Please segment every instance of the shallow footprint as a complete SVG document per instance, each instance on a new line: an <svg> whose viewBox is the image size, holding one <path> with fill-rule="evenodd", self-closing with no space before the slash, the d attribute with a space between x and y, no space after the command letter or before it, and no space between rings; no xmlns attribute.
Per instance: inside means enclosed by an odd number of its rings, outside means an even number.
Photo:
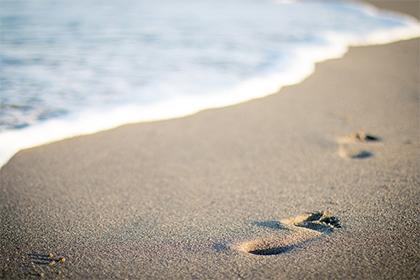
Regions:
<svg viewBox="0 0 420 280"><path fill-rule="evenodd" d="M339 219L327 211L321 211L319 212L306 213L298 216L286 219L280 221L281 226L278 230L282 230L286 229L288 234L284 235L285 234L274 235L269 237L242 242L235 245L235 249L247 253L266 256L271 255L276 255L288 252L295 248L304 244L325 234L331 233L335 228L339 228L341 227Z"/></svg>
<svg viewBox="0 0 420 280"><path fill-rule="evenodd" d="M66 259L62 256L56 256L51 253L46 254L44 253L39 253L34 252L27 254L29 263L28 267L28 274L32 276L37 276L42 278L45 276L52 276L57 277L57 275L61 275L62 273L61 269Z"/></svg>
<svg viewBox="0 0 420 280"><path fill-rule="evenodd" d="M366 143L377 142L381 141L381 138L377 136L370 134L367 133L363 130L359 130L361 131L350 133L352 134L342 137L341 136L338 140L339 143Z"/></svg>
<svg viewBox="0 0 420 280"><path fill-rule="evenodd" d="M358 159L365 159L374 156L374 154L371 150L372 146L370 144L381 141L380 137L365 133L362 129L361 131L352 133L352 134L342 137L338 138L337 143L338 141L339 147L338 152L339 156L343 158Z"/></svg>
<svg viewBox="0 0 420 280"><path fill-rule="evenodd" d="M362 147L341 144L339 146L338 152L339 156L343 158L358 159L364 159L374 156L373 152L372 152Z"/></svg>

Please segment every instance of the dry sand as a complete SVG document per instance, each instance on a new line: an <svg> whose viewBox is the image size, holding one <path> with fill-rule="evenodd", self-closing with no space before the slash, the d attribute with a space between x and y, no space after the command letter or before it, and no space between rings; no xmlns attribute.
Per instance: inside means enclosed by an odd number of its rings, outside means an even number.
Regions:
<svg viewBox="0 0 420 280"><path fill-rule="evenodd" d="M416 279L420 275L419 222L420 154L419 93L420 67L419 40L409 40L388 45L354 48L342 59L328 61L317 66L316 73L301 84L283 89L279 94L226 108L205 111L189 117L159 122L130 125L88 136L79 137L19 152L0 172L0 269L0 278L66 278L257 279L348 278L371 279ZM418 1L371 1L389 8L396 6L404 11L419 15ZM300 214L307 212L329 210L328 219ZM341 228L336 227L331 215L340 218ZM249 252L261 249L271 254L256 255Z"/></svg>

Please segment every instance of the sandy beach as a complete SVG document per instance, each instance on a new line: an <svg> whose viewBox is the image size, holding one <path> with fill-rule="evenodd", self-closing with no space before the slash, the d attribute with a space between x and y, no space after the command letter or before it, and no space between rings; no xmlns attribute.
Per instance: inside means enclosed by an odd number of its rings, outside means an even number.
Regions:
<svg viewBox="0 0 420 280"><path fill-rule="evenodd" d="M271 96L224 108L207 110L188 117L157 122L133 124L86 136L77 137L21 151L0 170L0 279L48 278L85 279L414 279L420 276L419 215L420 187L420 40L416 39L385 45L353 48L342 58L319 63L314 74L298 85L287 87ZM406 13L419 18L420 5L418 1L378 1L370 1L380 7Z"/></svg>

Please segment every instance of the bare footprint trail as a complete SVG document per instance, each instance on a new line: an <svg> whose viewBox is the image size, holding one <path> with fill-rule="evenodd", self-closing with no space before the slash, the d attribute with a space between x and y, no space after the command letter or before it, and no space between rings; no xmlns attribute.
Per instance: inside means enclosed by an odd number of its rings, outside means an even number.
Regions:
<svg viewBox="0 0 420 280"><path fill-rule="evenodd" d="M290 218L281 220L277 228L280 232L269 237L252 240L239 243L234 246L239 251L255 255L261 255L265 256L282 254L287 252L310 241L330 233L335 229L341 227L339 219L327 211L322 211L318 212L306 213Z"/></svg>
<svg viewBox="0 0 420 280"><path fill-rule="evenodd" d="M28 271L27 271L29 276L36 276L41 278L46 277L52 277L54 278L62 274L61 270L66 259L62 256L56 256L51 253L46 254L44 253L39 253L33 252L28 254L27 253L27 257L29 262Z"/></svg>

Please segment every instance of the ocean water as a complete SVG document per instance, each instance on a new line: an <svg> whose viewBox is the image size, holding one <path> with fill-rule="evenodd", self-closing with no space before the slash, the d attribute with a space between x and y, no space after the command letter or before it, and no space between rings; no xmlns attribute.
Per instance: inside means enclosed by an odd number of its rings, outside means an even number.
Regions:
<svg viewBox="0 0 420 280"><path fill-rule="evenodd" d="M238 0L72 0L0 0L0 167L18 150L77 135L90 133L133 122L156 120L188 115L203 109L230 105L274 93L283 86L298 83L313 72L315 63L326 59L340 57L353 45L381 44L420 36L420 22L407 16L378 10L364 4L346 1Z"/></svg>

